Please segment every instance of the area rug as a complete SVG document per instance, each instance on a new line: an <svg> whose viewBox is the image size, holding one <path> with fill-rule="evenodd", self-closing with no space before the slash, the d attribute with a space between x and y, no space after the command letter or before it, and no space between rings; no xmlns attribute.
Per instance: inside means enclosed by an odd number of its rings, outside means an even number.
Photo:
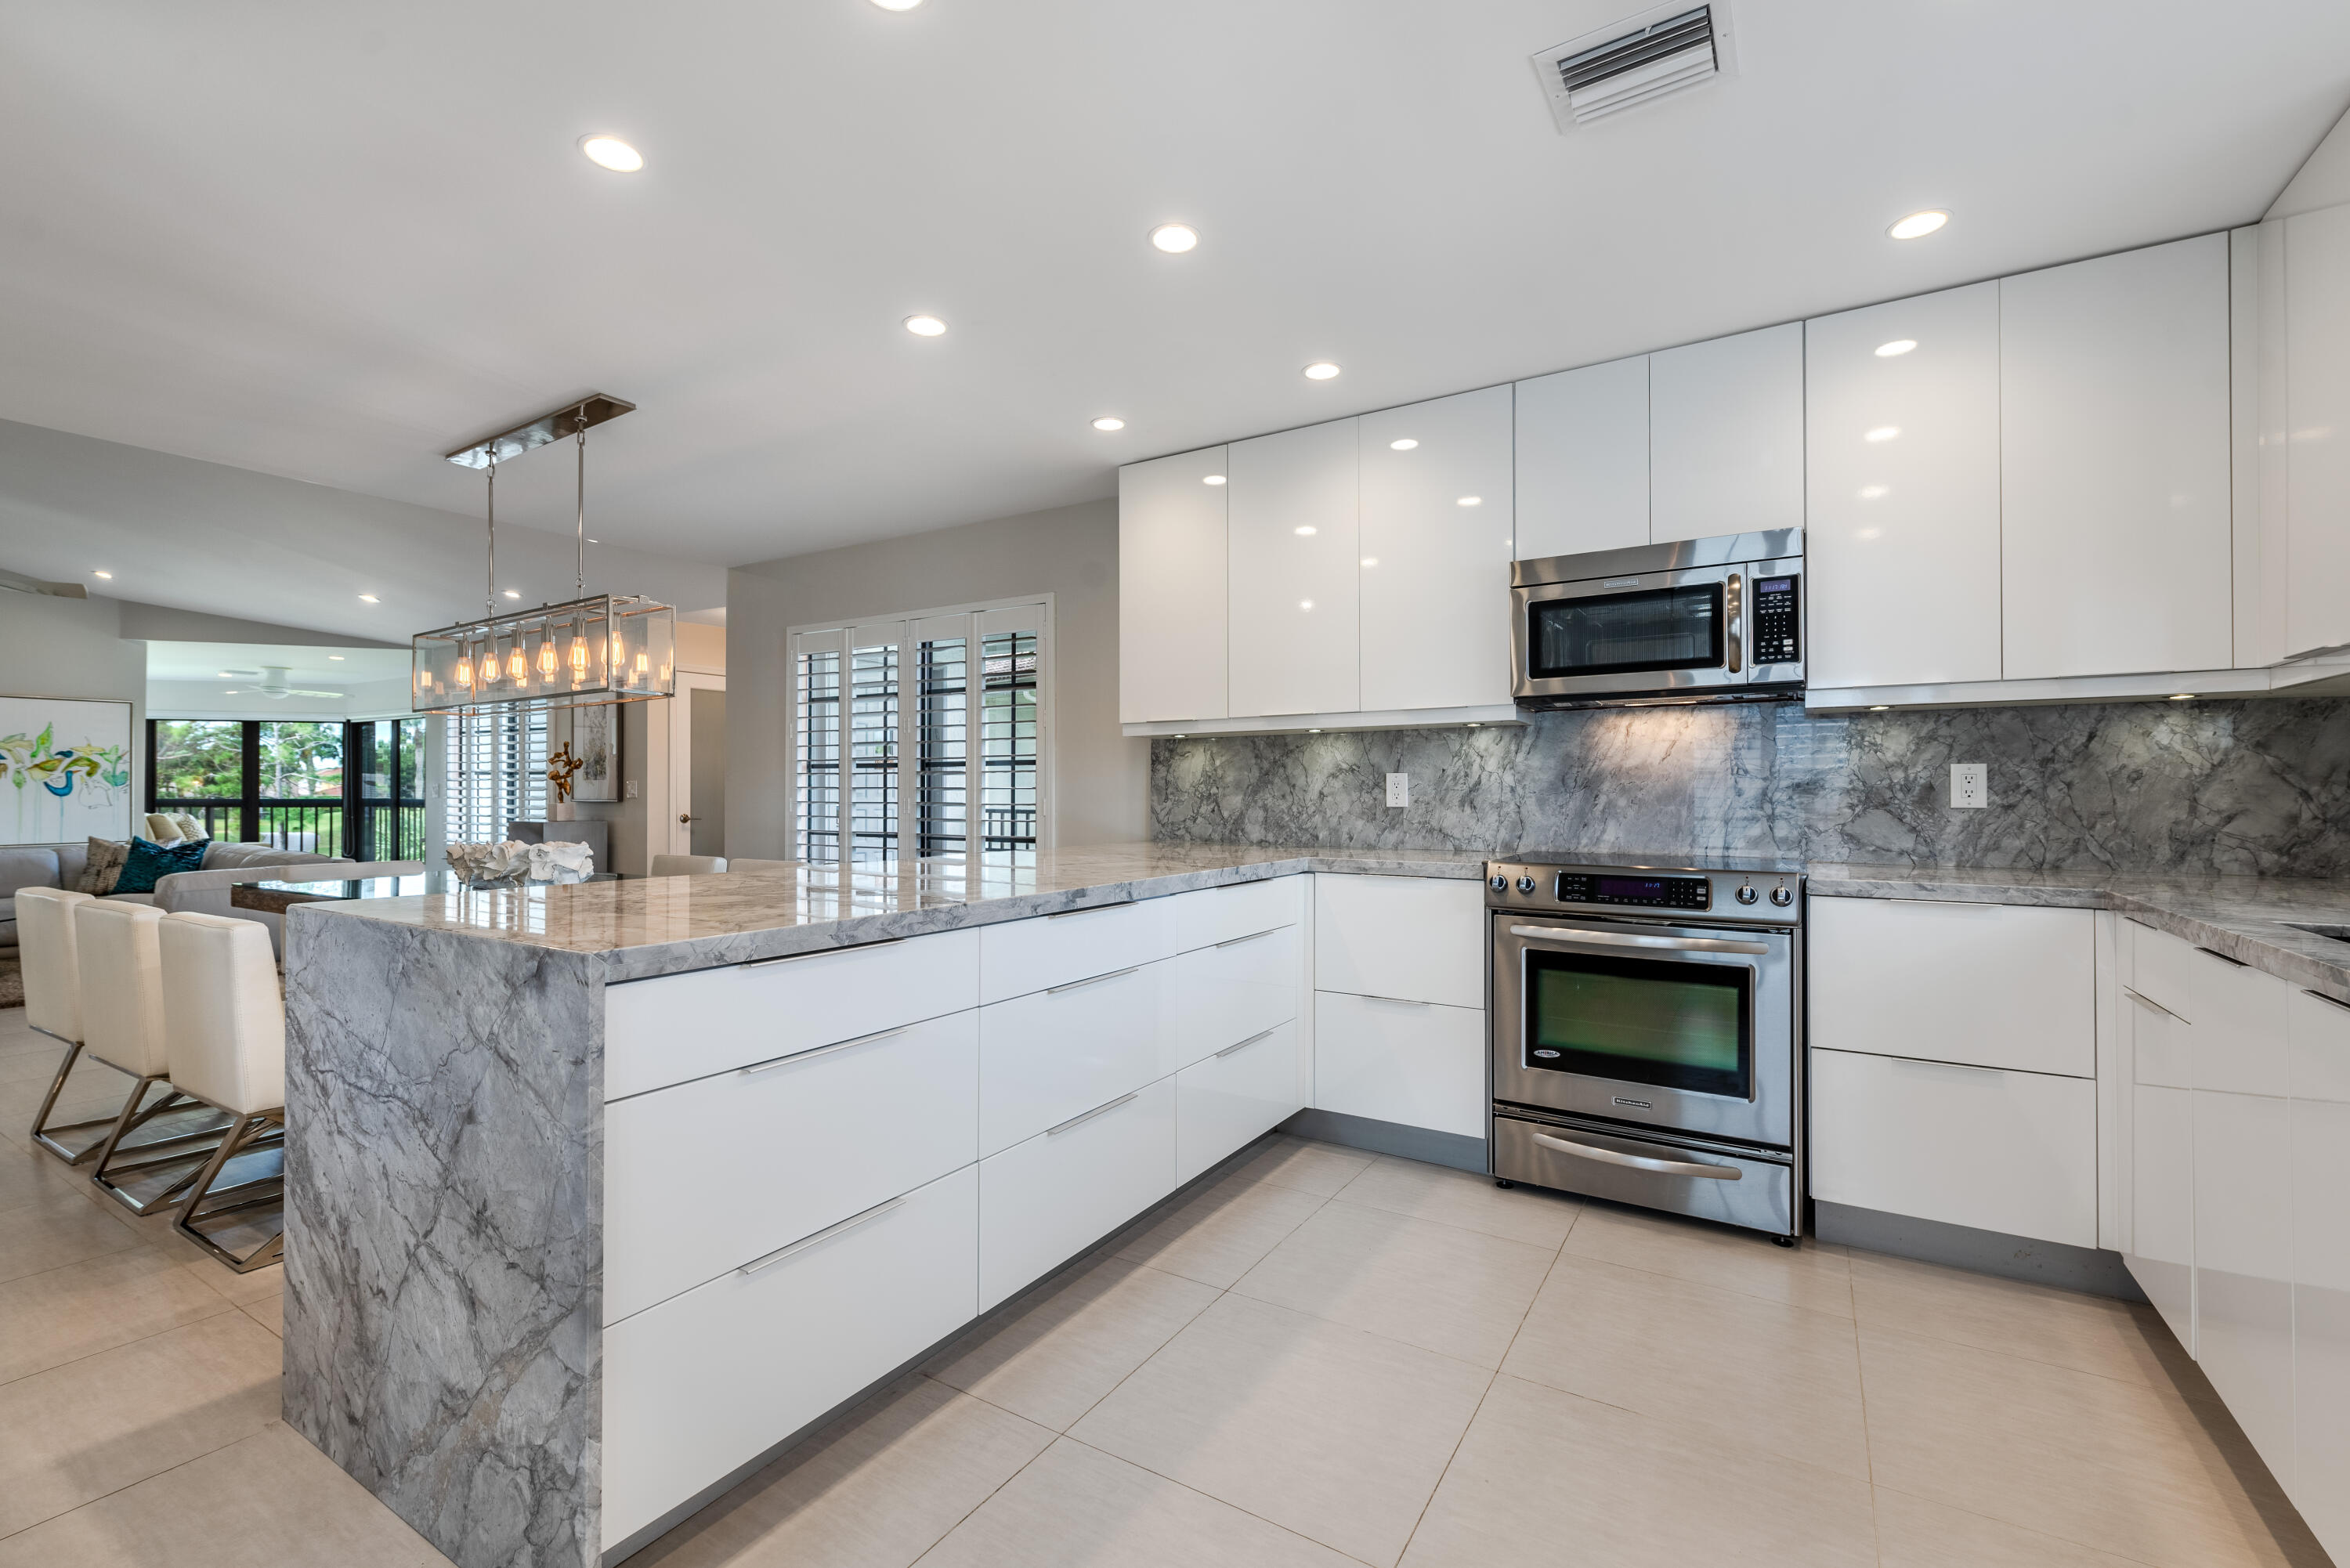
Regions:
<svg viewBox="0 0 2350 1568"><path fill-rule="evenodd" d="M0 1009L20 1007L26 1004L20 961L14 952L0 955Z"/></svg>

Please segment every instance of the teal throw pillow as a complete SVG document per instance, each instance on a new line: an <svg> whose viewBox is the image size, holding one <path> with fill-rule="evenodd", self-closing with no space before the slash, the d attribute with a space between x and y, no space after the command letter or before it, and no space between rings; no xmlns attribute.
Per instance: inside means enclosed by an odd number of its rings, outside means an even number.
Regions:
<svg viewBox="0 0 2350 1568"><path fill-rule="evenodd" d="M167 874L201 869L207 843L203 841L164 846L134 836L113 889L115 893L152 893L158 879Z"/></svg>

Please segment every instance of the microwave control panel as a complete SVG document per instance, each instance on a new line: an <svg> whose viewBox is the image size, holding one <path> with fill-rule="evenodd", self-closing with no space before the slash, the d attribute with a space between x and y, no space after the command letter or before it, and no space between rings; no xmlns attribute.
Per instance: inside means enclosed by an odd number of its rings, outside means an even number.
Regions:
<svg viewBox="0 0 2350 1568"><path fill-rule="evenodd" d="M1797 663L1802 659L1798 598L1800 576L1790 575L1756 577L1753 587L1753 649L1751 661L1757 665Z"/></svg>

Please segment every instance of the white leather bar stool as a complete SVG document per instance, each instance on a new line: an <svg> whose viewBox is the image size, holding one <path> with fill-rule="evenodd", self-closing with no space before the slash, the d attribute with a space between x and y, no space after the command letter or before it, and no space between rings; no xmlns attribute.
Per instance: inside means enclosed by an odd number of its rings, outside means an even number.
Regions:
<svg viewBox="0 0 2350 1568"><path fill-rule="evenodd" d="M234 1271L244 1273L279 1260L283 1248L282 1148L265 1149L261 1140L285 1127L285 1014L269 934L255 921L182 911L162 917L160 931L162 980L171 1000L164 1028L175 1087L234 1117L234 1123L191 1189L174 1223L175 1230ZM233 1160L252 1167L226 1184L222 1181ZM247 1242L242 1254L223 1243L225 1239Z"/></svg>
<svg viewBox="0 0 2350 1568"><path fill-rule="evenodd" d="M652 877L665 877L725 873L730 866L724 857L662 854L650 857L649 874Z"/></svg>
<svg viewBox="0 0 2350 1568"><path fill-rule="evenodd" d="M117 1116L51 1127L46 1124L84 1047L74 909L93 900L91 894L36 886L16 893L16 911L27 1022L33 1029L66 1044L66 1053L33 1121L32 1135L38 1147L76 1166L95 1157Z"/></svg>
<svg viewBox="0 0 2350 1568"><path fill-rule="evenodd" d="M164 1026L164 994L158 936L163 911L135 902L91 898L74 909L85 1051L95 1059L135 1079L135 1086L98 1149L92 1181L135 1213L145 1213L186 1187L226 1125L225 1119L175 1090L169 1080ZM129 1135L143 1129L150 1135L132 1142ZM149 1091L160 1085L163 1093L150 1101Z"/></svg>

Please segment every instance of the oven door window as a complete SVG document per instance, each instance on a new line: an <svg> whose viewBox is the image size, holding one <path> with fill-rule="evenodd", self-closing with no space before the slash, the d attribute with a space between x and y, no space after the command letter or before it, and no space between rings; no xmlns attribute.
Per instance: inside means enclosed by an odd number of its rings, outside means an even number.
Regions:
<svg viewBox="0 0 2350 1568"><path fill-rule="evenodd" d="M1720 667L1723 661L1722 585L1711 583L1600 596L1534 601L1527 606L1529 678L1540 680L1652 670L1662 671Z"/></svg>
<svg viewBox="0 0 2350 1568"><path fill-rule="evenodd" d="M1524 953L1526 988L1524 1066L1742 1099L1753 1095L1752 1025L1754 971L1745 965L1577 954L1529 949Z"/></svg>

